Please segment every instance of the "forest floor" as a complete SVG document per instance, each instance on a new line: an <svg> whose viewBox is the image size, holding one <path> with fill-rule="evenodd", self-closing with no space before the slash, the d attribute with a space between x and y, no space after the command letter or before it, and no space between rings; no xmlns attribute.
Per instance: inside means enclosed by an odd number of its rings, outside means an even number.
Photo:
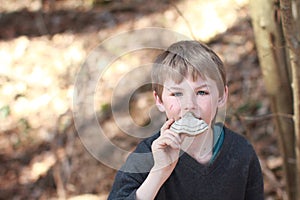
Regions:
<svg viewBox="0 0 300 200"><path fill-rule="evenodd" d="M282 167L282 159L279 153L276 133L268 99L265 91L254 42L254 37L246 1L221 1L215 0L205 4L202 0L194 1L150 1L136 0L98 1L97 5L91 6L89 1L49 0L42 1L36 0L10 1L0 0L0 149L0 199L106 199L117 169L102 162L84 146L74 122L73 104L76 78L85 60L95 48L106 39L125 31L148 27L163 27L182 34L193 35L198 39L204 41L218 53L225 62L228 76L229 99L224 120L227 126L248 138L254 146L260 159L264 176L266 200L286 198ZM122 56L107 71L100 83L103 86L96 91L96 112L99 123L113 143L129 152L138 144L139 138L126 136L116 122L111 111L111 99L116 85L128 71L133 70L132 66L140 66L151 61L155 56L144 50L127 56ZM150 89L146 87L136 91L130 101L130 118L140 125L149 124L149 114L154 104ZM114 157L112 153L110 159L117 162L125 160L126 154ZM199 17L200 13L209 18ZM94 142L95 147L100 145Z"/></svg>

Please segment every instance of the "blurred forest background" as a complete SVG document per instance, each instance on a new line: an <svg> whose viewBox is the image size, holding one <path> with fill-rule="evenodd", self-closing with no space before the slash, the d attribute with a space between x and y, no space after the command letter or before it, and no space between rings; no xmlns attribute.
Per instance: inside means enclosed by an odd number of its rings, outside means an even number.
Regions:
<svg viewBox="0 0 300 200"><path fill-rule="evenodd" d="M282 159L279 154L275 130L270 109L270 103L267 97L257 55L247 0L175 0L171 1L165 0L77 0L0 0L0 169L0 199L106 199L116 171L98 161L85 149L78 136L73 122L72 101L76 75L89 53L107 38L125 31L148 27L163 27L205 42L217 52L226 64L230 96L225 121L230 128L244 135L252 142L259 156L263 170L265 185L265 196L267 200L282 199L286 196L282 165ZM110 111L111 98L115 85L131 67L149 63L154 57L142 51L131 56L126 56L115 62L101 84L105 87L97 95L97 113L99 122L109 133L109 137L119 146L131 151L138 142L137 138L127 137L115 123ZM152 95L148 88L142 88L132 99L131 116L140 126L148 123L149 108L153 106Z"/></svg>

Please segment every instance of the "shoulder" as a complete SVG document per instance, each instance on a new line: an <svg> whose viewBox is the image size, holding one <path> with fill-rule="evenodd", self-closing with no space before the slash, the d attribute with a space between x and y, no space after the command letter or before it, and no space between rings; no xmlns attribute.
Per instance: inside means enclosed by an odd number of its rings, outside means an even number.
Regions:
<svg viewBox="0 0 300 200"><path fill-rule="evenodd" d="M230 140L234 143L240 144L241 145L245 145L250 147L252 146L248 139L244 136L238 133L237 133L225 126L224 127L225 138L229 139Z"/></svg>
<svg viewBox="0 0 300 200"><path fill-rule="evenodd" d="M134 151L130 153L124 165L122 166L121 171L132 173L145 173L149 172L154 163L151 148L153 141L159 137L160 133L157 133L152 136L144 139L139 143Z"/></svg>
<svg viewBox="0 0 300 200"><path fill-rule="evenodd" d="M224 140L224 144L228 146L231 150L235 152L235 154L248 155L251 157L256 155L255 151L253 146L246 137L242 135L233 131L230 129L224 126L224 136L225 136Z"/></svg>
<svg viewBox="0 0 300 200"><path fill-rule="evenodd" d="M151 146L154 140L155 140L160 136L160 132L159 132L147 138L145 138L139 143L134 151L134 153L142 153L151 152Z"/></svg>
<svg viewBox="0 0 300 200"><path fill-rule="evenodd" d="M222 155L223 159L227 161L231 166L235 165L239 168L243 168L245 173L254 174L254 176L261 176L261 169L259 159L252 144L242 135L235 132L225 127L224 128L224 141L222 149L220 153Z"/></svg>

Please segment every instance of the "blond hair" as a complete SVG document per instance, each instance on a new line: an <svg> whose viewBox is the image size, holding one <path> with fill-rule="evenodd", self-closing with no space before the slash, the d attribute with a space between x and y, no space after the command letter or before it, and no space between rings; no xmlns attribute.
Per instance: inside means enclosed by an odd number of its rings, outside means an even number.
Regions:
<svg viewBox="0 0 300 200"><path fill-rule="evenodd" d="M165 51L158 56L155 61L152 68L152 88L158 95L161 98L164 82L168 79L172 79L175 83L179 83L186 77L191 76L195 82L199 76L203 78L208 77L216 82L219 92L220 96L223 96L224 90L226 83L226 74L223 63L216 53L208 47L200 42L190 40L192 41L181 41L173 44Z"/></svg>

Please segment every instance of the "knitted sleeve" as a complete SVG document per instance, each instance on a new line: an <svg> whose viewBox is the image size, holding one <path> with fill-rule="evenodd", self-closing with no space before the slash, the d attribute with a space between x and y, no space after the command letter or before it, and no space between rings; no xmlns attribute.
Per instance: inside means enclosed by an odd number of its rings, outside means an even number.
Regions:
<svg viewBox="0 0 300 200"><path fill-rule="evenodd" d="M263 200L264 198L264 193L263 178L261 168L259 161L259 160L256 154L253 149L253 155L251 160L250 163L248 175L247 186L246 191L245 200Z"/></svg>
<svg viewBox="0 0 300 200"><path fill-rule="evenodd" d="M141 184L138 179L140 178L131 176L133 174L122 172L123 171L118 171L117 175L116 173L115 181L113 185L112 189L109 195L108 200L134 200L136 196L136 191L137 189L140 185Z"/></svg>
<svg viewBox="0 0 300 200"><path fill-rule="evenodd" d="M153 157L151 151L151 145L154 139L155 139L159 136L154 134L154 136L140 143L135 150L135 151L130 154L126 162L116 174L115 180L108 198L108 200L112 200L112 199L116 200L120 199L125 200L134 200L136 197L136 191L144 181L153 165Z"/></svg>

